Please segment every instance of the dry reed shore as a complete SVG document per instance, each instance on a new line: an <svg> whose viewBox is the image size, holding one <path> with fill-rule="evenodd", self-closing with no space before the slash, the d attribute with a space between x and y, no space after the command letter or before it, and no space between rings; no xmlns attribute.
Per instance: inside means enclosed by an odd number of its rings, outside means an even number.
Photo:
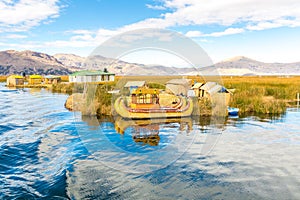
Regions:
<svg viewBox="0 0 300 200"><path fill-rule="evenodd" d="M221 79L225 87L229 89L234 89L229 106L239 108L241 114L253 113L260 114L281 114L285 112L286 108L295 106L297 101L297 94L300 93L300 76L251 76L247 77L233 76L223 76ZM115 81L105 84L99 84L95 86L94 93L89 95L93 98L93 103L96 110L97 115L109 115L113 112L111 108L113 96L107 92L115 89L120 84L134 80L144 80L149 83L149 87L164 89L164 84L169 80L176 78L183 78L180 76L162 76L158 78L151 76L142 76L144 77L133 76L123 77L117 76ZM64 82L62 83L52 85L49 89L54 92L61 92L70 94L77 93L82 93L84 90L84 84L77 84ZM212 113L213 106L209 101L202 99L197 101L198 107L201 111L196 113L202 115L211 115ZM185 78L189 78L198 82L205 81L201 76L189 76ZM0 81L4 82L6 80L6 76L0 76Z"/></svg>

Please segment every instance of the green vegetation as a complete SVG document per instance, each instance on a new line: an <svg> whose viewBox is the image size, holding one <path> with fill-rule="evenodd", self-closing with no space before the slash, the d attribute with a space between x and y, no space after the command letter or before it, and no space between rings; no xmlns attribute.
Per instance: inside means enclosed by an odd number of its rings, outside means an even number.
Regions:
<svg viewBox="0 0 300 200"><path fill-rule="evenodd" d="M198 98L193 98L193 104L194 106L193 111L193 115L208 116L212 115L212 104L210 100L206 98L201 98L203 99L198 100Z"/></svg>
<svg viewBox="0 0 300 200"><path fill-rule="evenodd" d="M284 113L287 107L292 106L294 101L295 103L297 93L300 93L300 77L223 77L225 87L230 88L234 88L235 90L231 101L230 106L239 108L241 113L250 113L248 112L267 114L279 114Z"/></svg>
<svg viewBox="0 0 300 200"><path fill-rule="evenodd" d="M65 83L59 83L57 84L53 84L51 88L52 92L65 93L69 94L76 93L82 93L83 91L83 89L84 85L82 84Z"/></svg>
<svg viewBox="0 0 300 200"><path fill-rule="evenodd" d="M162 89L164 90L166 87L164 84L151 82L149 83L147 83L147 84L149 88Z"/></svg>
<svg viewBox="0 0 300 200"><path fill-rule="evenodd" d="M287 107L294 105L296 98L296 94L300 92L300 77L222 77L225 88L236 90L233 93L230 103L230 107L236 107L240 109L240 114L254 113L259 114L279 114L284 113ZM112 108L113 95L107 92L114 89L123 81L124 85L127 81L138 80L145 80L150 88L166 89L164 83L174 78L178 78L180 77L169 76L165 76L154 82L153 81L155 77L146 77L117 77L115 82L104 84L87 84L89 89L85 88L85 84L63 83L52 85L52 92L62 92L70 94L75 93L82 93L85 91L91 104L92 101L97 110L97 114L100 115L104 114L109 115L112 111L111 106ZM218 102L212 102L207 99L199 99L201 100L194 99L195 109L194 114L203 116L216 115L223 115L224 111L223 107L217 108ZM187 77L200 82L199 77Z"/></svg>

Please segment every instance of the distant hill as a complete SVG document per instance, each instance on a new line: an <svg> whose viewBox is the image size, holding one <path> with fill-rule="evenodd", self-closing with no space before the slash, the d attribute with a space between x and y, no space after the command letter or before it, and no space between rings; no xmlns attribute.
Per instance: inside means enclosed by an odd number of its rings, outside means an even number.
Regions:
<svg viewBox="0 0 300 200"><path fill-rule="evenodd" d="M53 56L55 57L67 67L71 69L81 69L79 68L98 69L102 70L107 67L109 71L121 75L123 74L130 75L194 75L199 74L199 70L192 68L185 68L167 67L160 65L153 65L151 66L142 64L123 62L125 61L110 58L106 58L101 56L94 56L87 59L82 57L71 54L57 54ZM300 62L294 63L266 63L258 61L242 56L238 56L233 58L222 61L213 65L218 71L219 75L235 75L242 76L265 75L300 75ZM211 71L213 66L210 66L203 68L203 74L216 74L216 71Z"/></svg>
<svg viewBox="0 0 300 200"><path fill-rule="evenodd" d="M28 51L22 51L9 50L5 51L0 51L0 74L3 75L16 74L20 74L24 72L27 74L38 74L45 75L49 74L60 75L69 74L70 70L63 65L62 63L52 56L44 53L37 52L26 50Z"/></svg>
<svg viewBox="0 0 300 200"><path fill-rule="evenodd" d="M225 75L243 75L247 76L252 75L300 75L300 62L292 63L266 63L258 61L243 56L239 56L226 60L225 60L214 65L218 70L220 74Z"/></svg>
<svg viewBox="0 0 300 200"><path fill-rule="evenodd" d="M71 73L75 71L86 69L99 70L104 70L105 67L110 72L120 75L189 75L206 74L206 75L219 73L221 75L235 75L242 76L265 75L300 75L300 62L294 63L266 63L254 60L246 57L240 56L225 60L221 62L214 64L214 68L211 66L205 67L200 70L197 70L193 68L184 68L168 67L161 65L147 65L135 63L129 63L118 59L108 58L98 55L86 58L73 54L56 54L53 56L43 53L31 51L20 51L8 50L0 52L0 75L17 74L24 72L27 74L51 74L62 75ZM217 68L217 72L213 70Z"/></svg>
<svg viewBox="0 0 300 200"><path fill-rule="evenodd" d="M56 54L52 56L55 58L61 63L65 66L72 69L79 69L84 68L84 63L86 59L87 58L83 57L73 54L64 54L60 53L62 54Z"/></svg>
<svg viewBox="0 0 300 200"><path fill-rule="evenodd" d="M191 68L183 68L167 67L160 65L147 65L135 63L130 63L120 60L111 58L107 58L99 55L93 56L86 58L82 57L72 54L55 54L54 57L63 64L67 67L72 70L87 69L100 70L104 70L106 67L108 71L114 73L118 75L179 75L184 74L188 72L190 73L195 70Z"/></svg>

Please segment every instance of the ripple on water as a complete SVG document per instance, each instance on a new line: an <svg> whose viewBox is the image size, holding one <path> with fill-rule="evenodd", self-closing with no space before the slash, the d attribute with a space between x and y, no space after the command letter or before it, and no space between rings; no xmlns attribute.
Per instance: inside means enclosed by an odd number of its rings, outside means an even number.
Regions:
<svg viewBox="0 0 300 200"><path fill-rule="evenodd" d="M0 125L0 135L10 131L13 130L14 130L14 128L9 126L4 125Z"/></svg>
<svg viewBox="0 0 300 200"><path fill-rule="evenodd" d="M65 95L54 95L46 91L42 90L36 93L29 93L28 90L16 90L2 89L3 85L0 84L0 156L0 199L19 199L34 199L45 198L66 199L66 171L72 162L72 155L82 155L82 153L72 153L80 143L80 139L75 142L73 138L68 138L68 134L72 135L71 131L66 129L62 130L60 124L70 127L74 125L68 124L72 119L72 115L64 107L64 102L67 96ZM51 140L44 140L48 135L55 136L56 133L51 132L52 129L61 130L60 135L60 140L56 137L51 137ZM57 144L52 144L53 140Z"/></svg>
<svg viewBox="0 0 300 200"><path fill-rule="evenodd" d="M80 118L78 122L73 122L73 114L64 108L64 103L67 95L54 95L44 90L33 91L27 90L13 90L7 91L0 85L0 199L63 199L67 198L80 199L194 199L299 199L299 167L298 162L300 153L299 112L289 112L281 119L277 120L253 117L230 119L225 127L218 136L216 144L208 155L201 154L201 146L206 144L205 137L214 133L214 126L194 124L192 129L200 131L200 139L193 142L177 160L154 170L143 173L130 173L125 170L129 165L139 168L148 167L145 163L154 158L157 163L164 162L180 150L181 144L162 153L160 152L177 138L185 139L187 136L178 131L179 126L177 123L161 125L159 146L155 147L133 142L130 127L124 135L116 133L113 122L104 122L100 125L90 124ZM112 155L112 147L118 147L120 151ZM89 157L88 150L94 150L93 155ZM97 159L97 155L102 156L105 160ZM119 163L116 168L112 161Z"/></svg>

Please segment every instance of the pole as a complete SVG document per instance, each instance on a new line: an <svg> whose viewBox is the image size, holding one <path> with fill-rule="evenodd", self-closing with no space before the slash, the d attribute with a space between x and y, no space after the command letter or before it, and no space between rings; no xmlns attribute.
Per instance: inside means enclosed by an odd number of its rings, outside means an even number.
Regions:
<svg viewBox="0 0 300 200"><path fill-rule="evenodd" d="M300 96L298 92L297 94L297 111L299 107Z"/></svg>

